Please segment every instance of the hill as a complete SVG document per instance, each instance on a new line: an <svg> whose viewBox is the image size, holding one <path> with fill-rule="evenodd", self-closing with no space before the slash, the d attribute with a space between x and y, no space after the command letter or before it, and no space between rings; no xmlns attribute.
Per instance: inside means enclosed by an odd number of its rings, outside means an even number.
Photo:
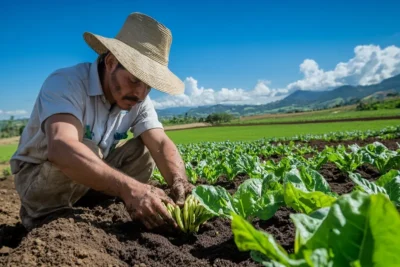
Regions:
<svg viewBox="0 0 400 267"><path fill-rule="evenodd" d="M281 100L262 105L224 105L220 104L211 106L203 106L189 109L188 107L184 112L179 113L179 108L172 108L176 111L173 115L179 115L187 113L188 116L203 117L216 112L224 112L232 114L236 116L246 116L271 113L282 113L318 110L346 105L356 104L362 100L371 99L383 99L400 93L400 75L384 80L380 83L366 86L353 86L347 85L339 87L329 91L313 91L299 90L294 92L285 98ZM165 109L159 113L161 117L173 109Z"/></svg>

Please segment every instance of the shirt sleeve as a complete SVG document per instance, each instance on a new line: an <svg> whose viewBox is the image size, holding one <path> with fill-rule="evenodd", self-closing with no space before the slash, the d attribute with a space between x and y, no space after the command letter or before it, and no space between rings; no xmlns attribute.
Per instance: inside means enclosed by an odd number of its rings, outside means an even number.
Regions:
<svg viewBox="0 0 400 267"><path fill-rule="evenodd" d="M76 86L73 85L66 75L56 73L52 73L45 81L38 96L38 110L41 129L44 134L44 123L46 119L55 114L66 113L75 116L82 124L83 120L84 106L84 100L82 96L82 90Z"/></svg>
<svg viewBox="0 0 400 267"><path fill-rule="evenodd" d="M138 116L136 118L131 127L131 131L133 132L134 138L135 138L139 137L142 133L148 130L156 128L160 128L163 129L162 123L158 120L158 116L155 109L153 104L149 96L147 96L145 100L146 101L143 101L139 110Z"/></svg>

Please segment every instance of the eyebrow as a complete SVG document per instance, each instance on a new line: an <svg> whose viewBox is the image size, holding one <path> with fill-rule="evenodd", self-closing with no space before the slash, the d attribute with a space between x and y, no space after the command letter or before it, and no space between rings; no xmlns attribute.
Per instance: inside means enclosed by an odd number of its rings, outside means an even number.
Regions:
<svg viewBox="0 0 400 267"><path fill-rule="evenodd" d="M141 80L137 78L134 76L130 79L132 83L141 82L142 82L147 86L148 90L151 90L152 87Z"/></svg>

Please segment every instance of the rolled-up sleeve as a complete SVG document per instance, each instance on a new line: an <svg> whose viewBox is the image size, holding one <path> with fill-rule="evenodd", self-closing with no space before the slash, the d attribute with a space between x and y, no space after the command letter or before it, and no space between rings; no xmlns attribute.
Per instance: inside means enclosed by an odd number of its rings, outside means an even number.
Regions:
<svg viewBox="0 0 400 267"><path fill-rule="evenodd" d="M134 138L135 138L139 137L142 133L148 130L156 128L160 128L163 129L163 126L159 119L153 104L149 96L147 96L145 100L142 103L137 116L131 127L131 131L133 132Z"/></svg>
<svg viewBox="0 0 400 267"><path fill-rule="evenodd" d="M82 96L82 90L78 88L71 83L66 76L60 74L54 73L49 76L45 81L40 91L38 98L38 110L41 129L44 133L44 123L46 119L55 114L65 113L70 114L74 116L82 123L83 119L84 107L84 100Z"/></svg>

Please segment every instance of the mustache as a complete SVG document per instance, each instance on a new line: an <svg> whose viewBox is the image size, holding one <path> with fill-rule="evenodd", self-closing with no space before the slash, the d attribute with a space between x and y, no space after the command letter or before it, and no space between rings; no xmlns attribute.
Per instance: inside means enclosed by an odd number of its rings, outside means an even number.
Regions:
<svg viewBox="0 0 400 267"><path fill-rule="evenodd" d="M134 96L125 96L121 99L126 100L137 102L140 102L140 99L138 97Z"/></svg>

